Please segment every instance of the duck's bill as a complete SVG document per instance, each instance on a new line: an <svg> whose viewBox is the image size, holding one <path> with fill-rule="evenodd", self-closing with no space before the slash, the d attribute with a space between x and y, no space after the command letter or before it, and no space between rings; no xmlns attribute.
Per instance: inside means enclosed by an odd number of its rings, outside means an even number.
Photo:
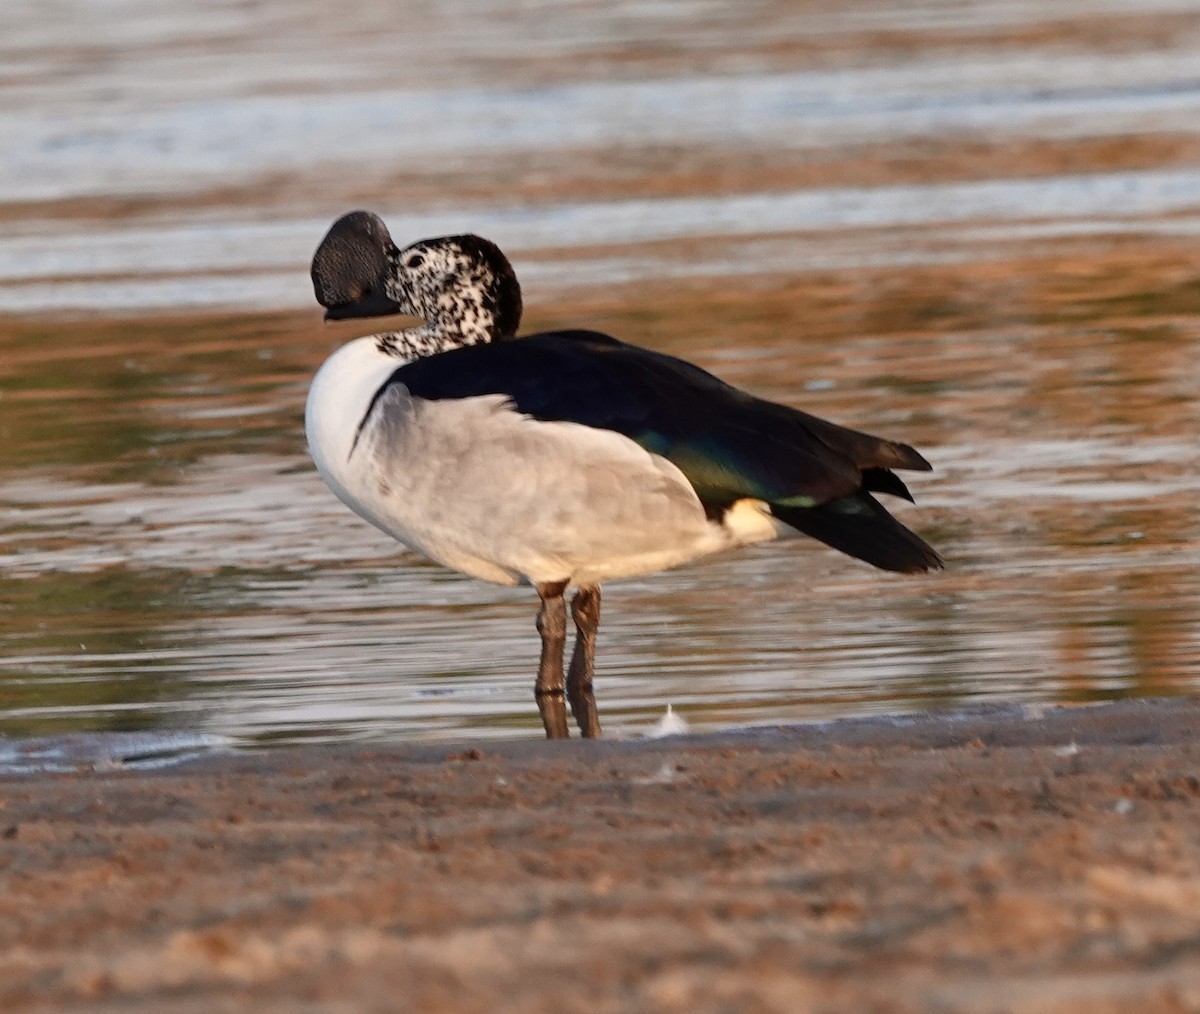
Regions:
<svg viewBox="0 0 1200 1014"><path fill-rule="evenodd" d="M326 321L360 318L388 316L399 314L404 311L401 305L383 293L372 292L354 301L337 304L327 307L324 317Z"/></svg>

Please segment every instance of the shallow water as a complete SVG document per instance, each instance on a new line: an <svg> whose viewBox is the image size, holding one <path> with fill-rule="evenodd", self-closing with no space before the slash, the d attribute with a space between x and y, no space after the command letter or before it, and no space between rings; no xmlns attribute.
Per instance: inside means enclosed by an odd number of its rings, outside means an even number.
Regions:
<svg viewBox="0 0 1200 1014"><path fill-rule="evenodd" d="M301 412L308 379L331 348L362 329L321 325L307 281L307 260L332 216L355 205L379 209L400 239L471 229L501 241L524 280L530 328L585 324L692 359L757 393L918 445L937 469L911 481L919 506L898 511L947 556L948 572L917 579L880 574L814 545L771 545L606 589L597 692L608 731L631 735L652 725L669 701L695 728L958 705L981 700L1076 701L1199 690L1196 403L1200 294L1193 255L1200 213L1200 16L1190 4L824 4L688 5L430 5L401 28L364 1L333 23L319 4L218 5L201 21L184 5L125 1L97 22L90 4L65 4L63 24L45 25L33 3L6 9L0 254L0 734L133 731L207 736L195 743L390 737L432 739L540 734L531 689L537 647L532 593L474 583L405 554L344 510L321 485L304 455Z"/></svg>

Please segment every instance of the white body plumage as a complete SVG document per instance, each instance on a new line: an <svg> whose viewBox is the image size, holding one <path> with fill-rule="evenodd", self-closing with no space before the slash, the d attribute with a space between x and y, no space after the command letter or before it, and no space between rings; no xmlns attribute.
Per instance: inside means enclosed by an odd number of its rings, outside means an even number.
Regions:
<svg viewBox="0 0 1200 1014"><path fill-rule="evenodd" d="M380 348L378 340L367 336L344 345L323 365L312 383L306 407L306 429L310 451L322 478L349 508L399 541L439 563L475 577L500 584L557 582L580 585L666 569L723 549L767 540L791 531L757 501L743 500L718 521L708 519L691 485L675 465L617 433L573 423L537 421L516 411L506 398L494 395L433 401L412 397L402 384L392 383L380 397L376 394L402 361Z"/></svg>

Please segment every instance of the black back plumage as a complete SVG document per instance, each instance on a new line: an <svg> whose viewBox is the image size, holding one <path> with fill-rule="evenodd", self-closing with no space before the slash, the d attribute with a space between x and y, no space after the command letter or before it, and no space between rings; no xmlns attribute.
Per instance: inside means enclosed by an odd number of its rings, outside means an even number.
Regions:
<svg viewBox="0 0 1200 1014"><path fill-rule="evenodd" d="M537 420L575 423L618 432L673 462L686 475L709 514L715 516L745 497L765 501L783 522L843 552L890 571L924 571L942 566L936 552L889 515L870 492L880 492L912 499L903 482L891 469L930 470L930 465L914 448L849 429L740 391L690 363L589 331L560 331L528 336L512 341L466 347L415 360L397 369L387 383L401 383L417 398L436 400L503 394L517 410Z"/></svg>

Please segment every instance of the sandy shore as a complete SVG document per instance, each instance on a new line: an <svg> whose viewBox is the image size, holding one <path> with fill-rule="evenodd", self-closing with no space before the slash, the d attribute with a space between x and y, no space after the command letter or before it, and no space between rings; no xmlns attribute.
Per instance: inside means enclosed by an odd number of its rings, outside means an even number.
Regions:
<svg viewBox="0 0 1200 1014"><path fill-rule="evenodd" d="M90 770L0 780L0 1009L24 1010L821 1011L1193 1011L1200 1002L1200 700L1174 699L1067 709L992 709L944 717L866 720L657 741L433 747L313 747L210 756L160 771Z"/></svg>

